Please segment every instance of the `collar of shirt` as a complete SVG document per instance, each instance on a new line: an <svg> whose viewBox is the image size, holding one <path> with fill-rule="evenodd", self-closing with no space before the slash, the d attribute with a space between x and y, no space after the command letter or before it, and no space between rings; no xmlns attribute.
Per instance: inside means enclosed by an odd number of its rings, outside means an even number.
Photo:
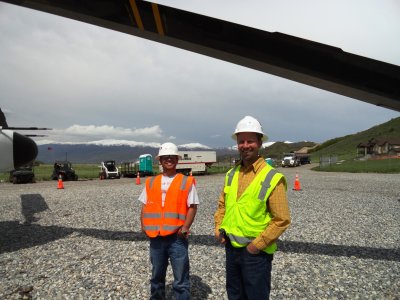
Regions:
<svg viewBox="0 0 400 300"><path fill-rule="evenodd" d="M266 163L262 157L259 157L254 163L246 168L240 168L239 173L238 184L237 199L241 198L240 197L256 176L262 169L266 164Z"/></svg>
<svg viewBox="0 0 400 300"><path fill-rule="evenodd" d="M264 159L260 156L259 157L252 165L251 165L247 167L243 167L243 164L241 167L240 172L247 173L251 172L251 171L255 174L259 172L265 165L266 163ZM242 162L241 163L242 165Z"/></svg>

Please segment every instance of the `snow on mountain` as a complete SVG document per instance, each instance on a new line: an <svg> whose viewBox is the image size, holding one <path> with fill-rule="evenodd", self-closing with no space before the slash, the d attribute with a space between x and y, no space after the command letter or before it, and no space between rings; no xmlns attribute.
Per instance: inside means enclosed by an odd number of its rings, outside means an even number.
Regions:
<svg viewBox="0 0 400 300"><path fill-rule="evenodd" d="M99 140L87 142L57 142L49 140L41 140L36 142L38 146L48 145L52 145L56 144L61 145L86 145L109 146L119 146L140 147L144 147L159 148L161 144L156 142L140 142L128 140L103 139L105 140ZM213 149L208 146L198 143L190 143L188 144L177 145L179 148L192 149Z"/></svg>
<svg viewBox="0 0 400 300"><path fill-rule="evenodd" d="M208 149L210 150L213 149L205 145L198 143L188 143L190 144L186 144L178 145L178 148L193 149Z"/></svg>

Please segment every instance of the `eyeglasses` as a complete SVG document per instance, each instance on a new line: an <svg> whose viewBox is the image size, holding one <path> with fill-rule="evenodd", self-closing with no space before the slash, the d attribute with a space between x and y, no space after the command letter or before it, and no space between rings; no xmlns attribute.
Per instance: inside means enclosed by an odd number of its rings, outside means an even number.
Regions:
<svg viewBox="0 0 400 300"><path fill-rule="evenodd" d="M159 157L164 160L172 159L171 160L177 159L177 156L175 155L166 155Z"/></svg>

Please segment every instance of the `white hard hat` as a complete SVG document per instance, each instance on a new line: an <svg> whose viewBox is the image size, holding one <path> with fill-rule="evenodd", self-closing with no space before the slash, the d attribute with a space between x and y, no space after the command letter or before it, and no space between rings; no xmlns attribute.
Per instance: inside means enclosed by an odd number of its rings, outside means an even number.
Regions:
<svg viewBox="0 0 400 300"><path fill-rule="evenodd" d="M175 155L179 157L180 159L180 155L178 153L178 148L175 144L168 142L163 144L162 144L159 149L158 156L156 156L156 159L159 159L161 155L162 156L171 155Z"/></svg>
<svg viewBox="0 0 400 300"><path fill-rule="evenodd" d="M236 128L232 136L232 137L235 141L237 139L236 135L239 133L244 132L252 132L257 133L262 135L262 139L264 142L267 138L267 137L263 132L262 127L259 121L253 117L249 116L246 116L238 122L236 126Z"/></svg>

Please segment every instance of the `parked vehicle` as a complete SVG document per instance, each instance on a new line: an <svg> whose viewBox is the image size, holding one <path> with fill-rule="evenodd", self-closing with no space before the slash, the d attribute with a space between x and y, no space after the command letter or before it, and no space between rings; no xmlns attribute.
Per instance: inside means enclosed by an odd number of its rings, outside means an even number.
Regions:
<svg viewBox="0 0 400 300"><path fill-rule="evenodd" d="M74 181L78 180L78 175L74 172L76 171L72 168L72 164L68 161L56 161L54 164L54 168L51 177L53 180L57 180L60 178L64 181L72 180Z"/></svg>
<svg viewBox="0 0 400 300"><path fill-rule="evenodd" d="M284 167L295 167L300 165L300 160L298 156L293 152L289 153L285 153L281 162L281 166Z"/></svg>
<svg viewBox="0 0 400 300"><path fill-rule="evenodd" d="M141 154L136 162L122 162L120 165L120 173L122 177L136 177L138 173L140 177L150 176L154 175L153 168L153 159L151 154Z"/></svg>
<svg viewBox="0 0 400 300"><path fill-rule="evenodd" d="M132 178L137 176L137 170L136 163L134 162L122 162L119 166L119 170L122 177L125 177Z"/></svg>
<svg viewBox="0 0 400 300"><path fill-rule="evenodd" d="M216 163L216 151L179 151L179 155L182 157L178 161L177 167L176 168L177 172L182 173L186 175L193 174L206 174L209 167L214 163ZM160 164L160 170L162 173L162 167Z"/></svg>
<svg viewBox="0 0 400 300"><path fill-rule="evenodd" d="M300 164L302 165L306 164L310 164L311 163L311 159L309 154L301 154L297 153L298 158L299 156Z"/></svg>
<svg viewBox="0 0 400 300"><path fill-rule="evenodd" d="M13 184L26 183L35 183L35 177L32 164L27 164L29 165L25 165L13 170L10 172L9 181L13 183Z"/></svg>
<svg viewBox="0 0 400 300"><path fill-rule="evenodd" d="M107 161L101 162L99 176L101 180L104 179L110 179L115 178L119 179L121 175L120 175L118 167L116 165L114 160L109 160Z"/></svg>

